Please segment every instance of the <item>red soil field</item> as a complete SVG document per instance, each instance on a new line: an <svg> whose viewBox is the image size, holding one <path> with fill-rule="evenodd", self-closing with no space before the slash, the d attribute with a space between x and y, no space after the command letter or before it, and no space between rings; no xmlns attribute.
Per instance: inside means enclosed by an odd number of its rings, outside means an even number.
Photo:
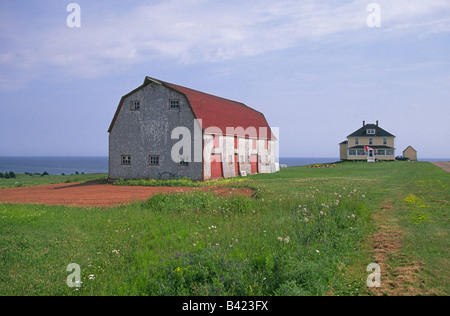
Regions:
<svg viewBox="0 0 450 316"><path fill-rule="evenodd" d="M249 196L255 192L250 189L242 188L206 187L201 188L185 187L150 187L128 186L119 186L108 184L101 184L94 182L83 183L57 184L27 187L0 189L0 203L5 203L59 205L89 207L108 207L121 205L139 201L144 201L155 194L160 193L166 194L179 192L183 192L195 190L210 191L222 196L233 195L242 195Z"/></svg>

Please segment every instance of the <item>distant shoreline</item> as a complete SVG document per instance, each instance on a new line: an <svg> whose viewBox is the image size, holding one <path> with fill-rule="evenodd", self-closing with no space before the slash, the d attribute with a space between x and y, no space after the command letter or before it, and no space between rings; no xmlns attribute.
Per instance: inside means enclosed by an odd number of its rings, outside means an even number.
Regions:
<svg viewBox="0 0 450 316"><path fill-rule="evenodd" d="M92 174L93 173L108 173L108 156L0 156L0 172L8 172L12 171L19 174L27 173L38 173L42 174L45 171L52 175L59 175L64 174L68 175L78 173ZM280 157L279 162L281 166L293 167L296 166L304 166L312 164L334 163L339 161L340 159L336 157ZM424 158L418 160L422 162L431 162L450 161L450 158Z"/></svg>

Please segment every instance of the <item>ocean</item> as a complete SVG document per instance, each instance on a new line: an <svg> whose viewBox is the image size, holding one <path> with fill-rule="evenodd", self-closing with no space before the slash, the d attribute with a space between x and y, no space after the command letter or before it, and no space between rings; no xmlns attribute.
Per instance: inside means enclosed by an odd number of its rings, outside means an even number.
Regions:
<svg viewBox="0 0 450 316"><path fill-rule="evenodd" d="M91 157L85 156L63 157L53 156L49 157L35 156L22 156L18 157L8 156L0 156L0 172L7 172L12 171L16 173L38 173L42 174L45 171L52 175L71 174L75 174L75 172L84 173L108 173L108 157ZM308 158L302 157L294 158L280 157L279 161L281 166L285 166L289 167L296 166L302 166L311 164L330 163L340 160L336 157L324 157ZM440 159L431 158L427 159L421 159L421 161L449 161L450 159Z"/></svg>
<svg viewBox="0 0 450 316"><path fill-rule="evenodd" d="M60 175L63 173L67 175L74 174L77 172L82 173L108 173L108 157L90 157L86 156L80 157L59 157L55 156L47 157L40 156L36 157L30 156L22 156L18 157L6 156L0 157L0 172L7 172L12 171L16 173L23 173L27 172L34 173L38 173L42 174L45 171L52 175Z"/></svg>

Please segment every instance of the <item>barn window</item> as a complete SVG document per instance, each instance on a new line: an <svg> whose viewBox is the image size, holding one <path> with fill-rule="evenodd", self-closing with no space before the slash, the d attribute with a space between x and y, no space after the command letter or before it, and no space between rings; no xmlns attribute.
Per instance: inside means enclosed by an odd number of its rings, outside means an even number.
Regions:
<svg viewBox="0 0 450 316"><path fill-rule="evenodd" d="M179 110L180 108L179 100L177 99L171 99L173 100L169 100L169 106L170 110Z"/></svg>
<svg viewBox="0 0 450 316"><path fill-rule="evenodd" d="M132 101L130 101L130 110L133 111L139 111L140 109L140 101L136 100Z"/></svg>
<svg viewBox="0 0 450 316"><path fill-rule="evenodd" d="M159 164L159 156L157 155L153 155L149 156L149 165L152 166L158 166Z"/></svg>
<svg viewBox="0 0 450 316"><path fill-rule="evenodd" d="M252 148L253 150L257 149L257 143L255 139L253 139L252 142Z"/></svg>
<svg viewBox="0 0 450 316"><path fill-rule="evenodd" d="M185 157L180 157L179 160L179 166L189 166L189 163L187 158Z"/></svg>
<svg viewBox="0 0 450 316"><path fill-rule="evenodd" d="M239 149L239 140L237 136L234 136L234 147L235 149Z"/></svg>
<svg viewBox="0 0 450 316"><path fill-rule="evenodd" d="M131 165L131 156L127 155L122 155L121 158L121 164L124 165Z"/></svg>

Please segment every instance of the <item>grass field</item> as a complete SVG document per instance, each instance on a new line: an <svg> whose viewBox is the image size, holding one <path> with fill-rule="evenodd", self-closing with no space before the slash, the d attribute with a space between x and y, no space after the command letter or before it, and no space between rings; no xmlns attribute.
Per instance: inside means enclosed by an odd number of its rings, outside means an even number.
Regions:
<svg viewBox="0 0 450 316"><path fill-rule="evenodd" d="M227 198L199 191L173 195L157 195L144 202L109 209L54 206L0 204L0 295L323 295L449 295L449 226L448 219L450 174L428 163L414 162L386 162L373 164L361 163L345 163L327 168L297 167L282 169L280 173L250 176L249 181L226 184L255 188L253 197L234 196ZM87 181L107 177L103 175L56 176L40 178L18 175L16 179L0 179L0 188L71 181ZM367 287L367 265L378 261L382 269L381 288L374 290ZM66 268L71 262L80 266L81 287L69 287L66 280L72 274ZM387 245L380 252L380 245Z"/></svg>

